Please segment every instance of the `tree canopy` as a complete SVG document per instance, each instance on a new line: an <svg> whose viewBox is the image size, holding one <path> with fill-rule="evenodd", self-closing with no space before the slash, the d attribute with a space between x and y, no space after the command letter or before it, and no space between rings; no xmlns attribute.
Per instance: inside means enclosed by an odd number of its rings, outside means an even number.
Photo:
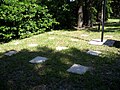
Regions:
<svg viewBox="0 0 120 90"><path fill-rule="evenodd" d="M2 40L2 41L8 39L8 40L14 38L20 38L27 37L34 34L38 34L47 30L54 29L72 28L75 27L79 28L86 27L92 27L94 23L99 22L101 22L102 14L102 4L103 0L0 0L0 36ZM120 4L119 0L107 0L106 9L106 15L105 20L106 20L110 17L120 17L120 12L118 11L120 7L119 4Z"/></svg>

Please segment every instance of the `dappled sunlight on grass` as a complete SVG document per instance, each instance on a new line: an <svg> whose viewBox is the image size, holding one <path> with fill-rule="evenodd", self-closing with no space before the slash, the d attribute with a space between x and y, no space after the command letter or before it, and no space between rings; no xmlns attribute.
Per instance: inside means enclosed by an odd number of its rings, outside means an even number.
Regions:
<svg viewBox="0 0 120 90"><path fill-rule="evenodd" d="M0 90L10 89L15 90L19 89L20 90L28 89L32 89L36 87L37 86L42 86L48 90L63 90L76 89L80 90L81 89L85 89L90 90L91 88L100 90L104 88L105 89L117 89L119 88L120 80L120 76L119 78L120 72L120 49L118 48L105 46L105 45L100 46L96 46L88 44L89 40L100 38L101 34L100 32L95 32L87 30L73 31L74 30L68 31L60 30L58 31L51 31L52 33L48 32L38 35L33 36L29 38L18 40L14 40L8 43L0 44L0 69L1 67L0 76ZM92 72L88 72L83 75L72 74L67 72L67 69L71 67L74 63L78 64L92 67L93 71ZM30 60L36 57L36 56L40 56L48 58L48 60L42 63L38 64L33 64L29 63ZM105 32L105 35L113 35L112 39L119 40L119 33L113 32ZM10 50L15 50L19 52L11 57L5 56L4 57L4 53ZM86 53L89 50L93 50L102 52L101 55L97 56L93 56ZM55 48L59 46L68 47L68 49L57 51ZM34 47L29 47L28 45L30 44L38 44L38 45ZM84 34L88 35L87 37L83 37L80 35ZM77 39L77 41L73 41L70 39ZM49 37L54 37L54 39L49 39ZM18 42L20 43L15 44L13 43ZM107 39L107 37L104 38Z"/></svg>

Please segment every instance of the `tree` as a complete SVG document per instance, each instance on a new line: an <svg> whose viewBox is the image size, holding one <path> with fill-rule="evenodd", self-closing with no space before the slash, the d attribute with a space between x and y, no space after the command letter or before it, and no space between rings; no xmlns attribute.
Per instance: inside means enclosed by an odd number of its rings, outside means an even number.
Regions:
<svg viewBox="0 0 120 90"><path fill-rule="evenodd" d="M120 0L112 0L110 4L110 6L112 9L111 13L112 11L111 16L111 17L116 18L120 18Z"/></svg>
<svg viewBox="0 0 120 90"><path fill-rule="evenodd" d="M47 5L48 8L50 13L52 14L54 18L56 18L57 21L61 23L55 27L58 29L65 28L70 28L74 26L77 26L78 28L85 27L89 27L93 26L93 23L97 22L95 21L100 21L102 13L101 14L102 10L102 1L104 0L38 0L38 1L41 6L41 4L43 5ZM110 1L112 0L108 0L107 5L107 14L106 21L108 17L109 16L110 10L109 1Z"/></svg>

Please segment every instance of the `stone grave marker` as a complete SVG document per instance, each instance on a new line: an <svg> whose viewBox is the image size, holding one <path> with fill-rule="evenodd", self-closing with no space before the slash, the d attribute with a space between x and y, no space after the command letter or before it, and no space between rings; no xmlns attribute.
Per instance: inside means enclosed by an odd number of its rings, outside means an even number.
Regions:
<svg viewBox="0 0 120 90"><path fill-rule="evenodd" d="M14 45L16 45L20 44L20 42L14 42Z"/></svg>
<svg viewBox="0 0 120 90"><path fill-rule="evenodd" d="M56 50L60 51L63 50L68 49L68 47L59 46L55 48L57 49Z"/></svg>
<svg viewBox="0 0 120 90"><path fill-rule="evenodd" d="M17 51L15 50L11 50L7 52L3 55L10 56L11 56L17 53Z"/></svg>
<svg viewBox="0 0 120 90"><path fill-rule="evenodd" d="M102 45L107 41L105 40L104 39L102 43L101 40L101 39L94 39L89 42L87 43L94 45Z"/></svg>
<svg viewBox="0 0 120 90"><path fill-rule="evenodd" d="M115 42L115 40L108 40L103 44L109 46L113 46Z"/></svg>
<svg viewBox="0 0 120 90"><path fill-rule="evenodd" d="M48 60L48 58L39 56L36 57L29 61L29 62L34 64L37 63L35 64L44 62L47 60Z"/></svg>
<svg viewBox="0 0 120 90"><path fill-rule="evenodd" d="M86 34L81 34L81 37L88 37L88 35Z"/></svg>
<svg viewBox="0 0 120 90"><path fill-rule="evenodd" d="M76 39L72 38L71 41L78 42L79 40L80 39Z"/></svg>
<svg viewBox="0 0 120 90"><path fill-rule="evenodd" d="M38 46L38 44L28 44L29 47L34 47Z"/></svg>
<svg viewBox="0 0 120 90"><path fill-rule="evenodd" d="M98 56L102 53L100 51L96 51L90 50L86 53L88 54L96 56Z"/></svg>
<svg viewBox="0 0 120 90"><path fill-rule="evenodd" d="M67 71L71 73L79 74L83 74L90 70L90 67L82 66L84 65L75 64L71 66Z"/></svg>
<svg viewBox="0 0 120 90"><path fill-rule="evenodd" d="M55 34L52 32L48 32L48 34Z"/></svg>

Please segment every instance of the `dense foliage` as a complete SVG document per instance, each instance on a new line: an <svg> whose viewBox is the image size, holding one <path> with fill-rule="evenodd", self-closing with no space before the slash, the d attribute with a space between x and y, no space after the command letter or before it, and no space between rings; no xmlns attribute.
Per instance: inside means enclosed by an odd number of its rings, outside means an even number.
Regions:
<svg viewBox="0 0 120 90"><path fill-rule="evenodd" d="M32 2L21 2L17 0L13 0L9 1L9 0L8 1L6 0L2 5L1 3L0 10L0 41L7 41L11 39L19 38L23 38L28 37L34 34L38 34L51 29L53 24L56 23L55 19L52 19L52 15L48 13L48 11L47 6L44 6L38 5Z"/></svg>
<svg viewBox="0 0 120 90"><path fill-rule="evenodd" d="M113 13L111 14L112 18L120 18L120 0L114 0L114 2L113 0L111 4L112 10Z"/></svg>
<svg viewBox="0 0 120 90"><path fill-rule="evenodd" d="M76 15L77 17L76 12L72 11L76 8L76 5L74 3L70 3L69 0L68 1L66 0L42 0L40 1L38 0L40 4L45 5L48 7L49 11L53 16L55 19L56 17L56 19L60 24L55 27L55 29L67 28L71 28L74 24L75 21L76 23L75 19L76 21Z"/></svg>
<svg viewBox="0 0 120 90"><path fill-rule="evenodd" d="M28 37L29 36L34 34L38 34L47 30L50 30L54 25L54 29L58 29L69 28L77 27L78 29L82 27L92 27L94 23L99 22L103 21L102 20L103 12L102 14L103 5L103 1L105 0L0 0L0 41L4 41L3 40L7 41L11 39ZM106 21L112 14L112 17L118 17L120 16L119 9L119 0L107 0L106 9ZM56 23L59 22L59 24Z"/></svg>
<svg viewBox="0 0 120 90"><path fill-rule="evenodd" d="M59 28L70 28L74 26L81 27L86 26L84 27L92 26L97 20L103 18L101 17L103 13L102 12L102 6L103 0L39 0L41 1L37 0L41 3L48 6L49 8L50 13L53 14L54 18L56 18L57 21L60 22L59 26L56 27ZM106 21L109 18L112 11L112 9L110 5L112 1L113 0L107 0L106 9ZM82 23L81 24L81 25L78 24ZM98 20L100 21L102 20Z"/></svg>

